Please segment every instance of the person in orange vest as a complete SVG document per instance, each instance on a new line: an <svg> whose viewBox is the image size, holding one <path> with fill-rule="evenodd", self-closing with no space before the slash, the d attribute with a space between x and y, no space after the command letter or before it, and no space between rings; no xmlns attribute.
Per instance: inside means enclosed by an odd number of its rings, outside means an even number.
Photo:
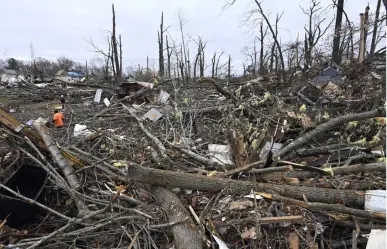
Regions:
<svg viewBox="0 0 387 249"><path fill-rule="evenodd" d="M64 124L63 120L65 119L62 113L60 113L56 108L54 111L54 116L52 121L54 124L56 128L60 128L64 126Z"/></svg>

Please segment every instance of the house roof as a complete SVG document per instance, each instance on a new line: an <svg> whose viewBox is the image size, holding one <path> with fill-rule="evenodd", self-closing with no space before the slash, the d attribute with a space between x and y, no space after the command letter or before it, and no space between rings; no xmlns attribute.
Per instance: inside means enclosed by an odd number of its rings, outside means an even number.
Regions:
<svg viewBox="0 0 387 249"><path fill-rule="evenodd" d="M71 77L82 77L82 75L80 73L76 72L67 72L67 75Z"/></svg>
<svg viewBox="0 0 387 249"><path fill-rule="evenodd" d="M318 75L317 75L311 79L311 83L314 84L324 84L330 82L334 83L335 84L343 84L344 82L343 78L340 72L339 72L335 69L331 67L329 67L324 70Z"/></svg>
<svg viewBox="0 0 387 249"><path fill-rule="evenodd" d="M61 69L62 70L58 70L55 74L55 76L63 76L65 72L65 70Z"/></svg>

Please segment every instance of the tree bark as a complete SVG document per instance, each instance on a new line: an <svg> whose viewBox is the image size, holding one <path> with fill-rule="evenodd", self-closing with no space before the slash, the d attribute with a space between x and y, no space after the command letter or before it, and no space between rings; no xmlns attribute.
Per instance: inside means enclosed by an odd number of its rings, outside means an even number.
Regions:
<svg viewBox="0 0 387 249"><path fill-rule="evenodd" d="M246 194L253 190L259 192L267 192L274 191L280 195L296 199L303 200L304 196L311 202L316 202L338 204L344 204L348 206L364 208L365 198L365 192L359 191L328 189L309 187L284 185L233 180L229 179L221 179L212 177L162 170L143 167L139 165L129 167L128 172L128 179L134 181L154 185L174 187L178 187L184 189L195 189L201 191L207 191L216 192L227 188L236 194Z"/></svg>
<svg viewBox="0 0 387 249"><path fill-rule="evenodd" d="M335 32L333 41L333 45L332 58L334 63L338 65L342 64L341 63L341 60L339 51L340 49L341 27L343 14L344 8L344 0L338 0L337 6L337 10L335 26Z"/></svg>
<svg viewBox="0 0 387 249"><path fill-rule="evenodd" d="M61 152L56 145L56 144L52 138L48 135L48 131L44 124L41 123L37 121L33 121L33 126L37 131L42 138L48 150L51 154L54 160L64 174L67 181L70 187L74 189L79 189L81 185L79 178L77 176L70 165L68 163L66 159L62 156Z"/></svg>
<svg viewBox="0 0 387 249"><path fill-rule="evenodd" d="M168 222L171 223L178 222L188 218L185 222L181 222L177 224L172 226L171 229L175 242L177 249L202 249L202 242L199 233L195 230L195 226L188 212L175 194L164 188L157 186L152 186L150 191L165 212L168 218Z"/></svg>

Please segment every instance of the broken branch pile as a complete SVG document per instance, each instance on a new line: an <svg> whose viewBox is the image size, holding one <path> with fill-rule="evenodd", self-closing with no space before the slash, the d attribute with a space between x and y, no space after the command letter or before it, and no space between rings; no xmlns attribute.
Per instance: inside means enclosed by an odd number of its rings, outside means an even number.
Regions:
<svg viewBox="0 0 387 249"><path fill-rule="evenodd" d="M177 80L167 80L152 89L142 89L122 99L113 98L108 106L89 101L87 105L78 101L83 97L74 96L70 110L65 110L65 127L60 129L48 128L38 117L27 117L24 112L12 114L0 109L1 137L7 148L2 155L0 176L18 164L18 170L30 167L39 168L47 174L47 180L38 192L32 195L17 189L9 176L0 178L0 201L12 198L8 205L18 202L29 203L24 210L32 210L31 205L36 207L36 220L17 222L22 218L8 212L0 225L0 242L4 248L66 248L72 246L79 248L206 248L217 245L221 248L264 248L267 244L274 248L328 248L353 239L353 234L361 236L373 229L385 229L386 210L369 200L386 198L379 193L385 194L385 107L368 103L342 100L316 104L307 96L299 97L300 86L279 85L275 87L254 81L243 84L224 85L212 79L202 78L197 82L182 86ZM159 96L148 103L135 103L141 96L151 92ZM34 179L23 179L30 189L34 184ZM30 119L36 120L29 125L23 123ZM364 243L362 236L358 242Z"/></svg>

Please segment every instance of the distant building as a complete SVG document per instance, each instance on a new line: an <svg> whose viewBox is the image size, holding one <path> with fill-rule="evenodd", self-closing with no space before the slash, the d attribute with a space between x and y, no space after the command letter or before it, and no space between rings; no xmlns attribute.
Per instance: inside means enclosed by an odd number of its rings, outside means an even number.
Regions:
<svg viewBox="0 0 387 249"><path fill-rule="evenodd" d="M20 82L25 79L24 75L18 70L15 70L5 69L0 72L1 73L1 77L0 81L4 83L9 83Z"/></svg>
<svg viewBox="0 0 387 249"><path fill-rule="evenodd" d="M81 74L77 72L68 71L61 69L56 72L54 76L54 79L60 80L66 82L72 83L79 82L83 82L84 80L84 76Z"/></svg>

